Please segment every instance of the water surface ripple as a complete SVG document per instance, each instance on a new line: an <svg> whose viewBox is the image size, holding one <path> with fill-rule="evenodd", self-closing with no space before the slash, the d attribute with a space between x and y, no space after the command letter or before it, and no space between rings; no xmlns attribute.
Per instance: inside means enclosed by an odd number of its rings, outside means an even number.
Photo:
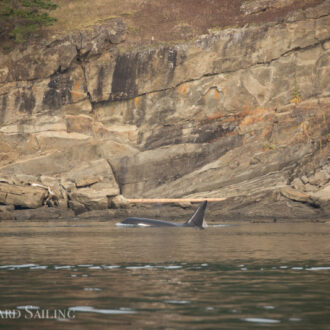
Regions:
<svg viewBox="0 0 330 330"><path fill-rule="evenodd" d="M190 228L117 228L114 222L68 222L1 222L0 279L1 288L0 305L0 327L7 329L26 329L33 328L62 329L66 327L73 329L219 329L289 328L294 329L326 329L330 323L330 225L317 223L273 224L239 224L235 226L210 227L205 230ZM15 319L5 318L5 312L11 310L21 311L21 316ZM70 312L75 318L65 318L53 313L58 310ZM44 311L49 311L51 315L45 316Z"/></svg>

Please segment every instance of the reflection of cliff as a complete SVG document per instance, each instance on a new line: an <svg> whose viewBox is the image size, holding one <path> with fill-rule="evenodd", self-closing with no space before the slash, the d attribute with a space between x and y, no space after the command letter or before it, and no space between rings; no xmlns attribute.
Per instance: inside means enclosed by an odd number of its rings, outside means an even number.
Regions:
<svg viewBox="0 0 330 330"><path fill-rule="evenodd" d="M329 188L329 167L327 163L329 135L330 8L329 0L320 5L304 11L301 15L292 15L283 22L238 28L231 28L201 36L197 40L174 46L143 47L124 51L125 27L119 19L110 20L107 24L85 33L75 33L44 46L31 46L23 52L15 52L1 57L0 90L0 203L20 207L35 207L47 202L50 206L70 207L79 213L90 210L107 208L112 197L120 193L127 197L224 197L228 199L221 206L223 212L248 215L304 217L322 216L328 212ZM40 187L25 186L34 183L49 187L50 191Z"/></svg>

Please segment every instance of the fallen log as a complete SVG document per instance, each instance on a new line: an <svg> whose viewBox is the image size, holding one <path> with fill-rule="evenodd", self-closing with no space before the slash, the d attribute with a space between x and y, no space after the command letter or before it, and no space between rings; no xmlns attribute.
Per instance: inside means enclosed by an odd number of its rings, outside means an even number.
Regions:
<svg viewBox="0 0 330 330"><path fill-rule="evenodd" d="M141 199L129 199L127 200L131 203L172 203L197 202L202 202L206 200L209 202L218 202L223 201L227 198L168 198L164 198L156 199L158 198L153 199L143 198Z"/></svg>

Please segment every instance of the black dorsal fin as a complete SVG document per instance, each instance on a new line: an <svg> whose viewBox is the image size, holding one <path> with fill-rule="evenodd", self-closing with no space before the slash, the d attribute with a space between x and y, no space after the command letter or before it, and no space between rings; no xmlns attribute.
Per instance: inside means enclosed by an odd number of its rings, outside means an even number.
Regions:
<svg viewBox="0 0 330 330"><path fill-rule="evenodd" d="M203 228L204 218L205 210L207 205L207 201L204 201L198 208L190 219L185 222L185 225L188 226L196 226L202 228Z"/></svg>

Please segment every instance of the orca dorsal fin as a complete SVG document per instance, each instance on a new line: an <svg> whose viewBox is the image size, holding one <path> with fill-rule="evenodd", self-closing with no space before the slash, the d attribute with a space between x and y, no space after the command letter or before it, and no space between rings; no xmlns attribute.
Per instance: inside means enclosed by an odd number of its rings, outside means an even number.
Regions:
<svg viewBox="0 0 330 330"><path fill-rule="evenodd" d="M202 229L204 228L203 223L204 225L204 218L205 210L207 205L207 201L204 201L198 208L189 220L186 221L184 225L189 226L196 226Z"/></svg>

